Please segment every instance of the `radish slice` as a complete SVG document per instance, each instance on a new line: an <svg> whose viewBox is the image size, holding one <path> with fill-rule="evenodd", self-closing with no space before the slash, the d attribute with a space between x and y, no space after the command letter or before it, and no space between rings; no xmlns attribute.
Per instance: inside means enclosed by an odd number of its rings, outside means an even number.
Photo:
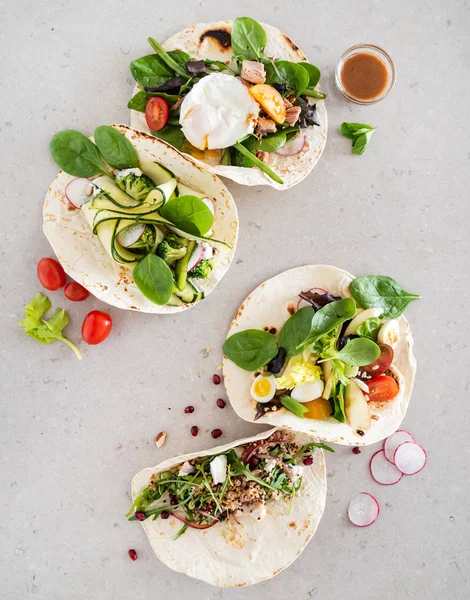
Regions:
<svg viewBox="0 0 470 600"><path fill-rule="evenodd" d="M202 242L201 244L202 248L202 259L209 260L213 259L213 249L211 245L206 242Z"/></svg>
<svg viewBox="0 0 470 600"><path fill-rule="evenodd" d="M373 478L376 482L382 485L393 485L397 483L401 480L403 473L397 469L397 467L389 462L385 456L384 450L379 450L371 457L370 464L370 471Z"/></svg>
<svg viewBox="0 0 470 600"><path fill-rule="evenodd" d="M201 199L204 202L211 212L214 217L215 214L215 207L213 202L210 198L206 197L205 197Z"/></svg>
<svg viewBox="0 0 470 600"><path fill-rule="evenodd" d="M188 272L197 266L202 259L203 254L203 250L201 244L197 244L194 249L189 259L187 268Z"/></svg>
<svg viewBox="0 0 470 600"><path fill-rule="evenodd" d="M306 306L311 306L311 304L305 300L301 298L300 298L297 304L297 310ZM322 295L327 293L327 291L322 288L312 288L308 290L309 292L316 293Z"/></svg>
<svg viewBox="0 0 470 600"><path fill-rule="evenodd" d="M276 152L277 155L284 156L291 156L295 155L299 153L303 150L306 140L305 134L301 132L295 137L284 145L281 149Z"/></svg>
<svg viewBox="0 0 470 600"><path fill-rule="evenodd" d="M147 225L143 224L135 224L128 227L119 232L117 236L117 240L122 247L127 248L131 246L139 240L145 231Z"/></svg>
<svg viewBox="0 0 470 600"><path fill-rule="evenodd" d="M385 440L383 449L385 454L386 459L391 463L394 464L394 455L397 448L402 444L406 442L410 442L414 443L414 439L409 432L402 430L398 430L393 434L391 435Z"/></svg>
<svg viewBox="0 0 470 600"><path fill-rule="evenodd" d="M380 512L380 508L376 499L367 492L360 493L351 500L348 509L348 517L352 524L359 527L367 527L374 523Z"/></svg>
<svg viewBox="0 0 470 600"><path fill-rule="evenodd" d="M425 450L419 445L413 442L403 442L396 450L394 454L394 461L397 468L405 475L413 475L421 471L424 467L427 461L427 456Z"/></svg>
<svg viewBox="0 0 470 600"><path fill-rule="evenodd" d="M68 200L74 207L79 209L84 203L90 199L95 186L88 178L75 178L68 183L65 189L65 194Z"/></svg>

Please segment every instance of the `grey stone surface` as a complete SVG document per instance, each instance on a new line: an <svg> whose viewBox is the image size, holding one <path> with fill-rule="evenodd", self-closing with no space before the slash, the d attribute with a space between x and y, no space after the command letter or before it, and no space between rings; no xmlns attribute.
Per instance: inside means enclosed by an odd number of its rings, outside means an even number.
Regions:
<svg viewBox="0 0 470 600"><path fill-rule="evenodd" d="M6 600L156 598L169 600L282 598L350 600L467 599L470 544L469 509L468 389L469 213L469 5L467 1L289 1L119 2L107 0L74 2L16 0L1 3L1 216L1 383L0 446L2 507L0 530L0 596ZM52 253L41 231L41 201L57 170L48 154L49 139L60 128L78 128L89 135L101 123L128 122L126 103L132 89L128 61L147 53L146 36L163 39L192 22L239 16L246 13L284 29L322 70L328 101L330 129L326 150L314 173L298 186L284 193L229 184L239 206L241 231L236 259L226 278L208 300L182 315L160 318L109 309L115 323L111 337L100 347L84 347L81 364L63 344L43 346L26 337L17 326L24 305L40 288L34 271L37 260ZM424 297L407 311L415 336L419 367L412 402L404 423L429 452L427 469L393 487L378 486L369 478L368 461L376 447L356 456L341 446L328 460L328 504L317 535L293 566L273 580L245 590L218 590L166 569L153 555L140 527L125 521L131 476L138 470L177 453L211 446L210 429L221 426L224 442L259 430L237 419L229 406L221 412L214 401L225 392L211 383L211 376L221 361L221 345L233 312L251 289L270 276L297 265L322 262L341 266L355 273L387 273ZM345 48L363 41L381 44L397 62L398 82L390 98L374 106L360 107L346 103L334 88L334 65ZM361 530L348 525L345 515L349 498L363 489L376 495L383 510L374 526ZM351 155L349 142L336 133L343 120L373 123L379 128L363 158ZM57 292L50 294L54 304L66 307L71 316L68 336L79 341L81 319L90 308L107 308L94 299L75 306ZM168 431L168 442L158 451L152 439L160 430ZM133 564L126 554L134 546L140 558ZM194 423L203 431L194 440L188 430ZM188 402L197 406L192 417L182 413Z"/></svg>

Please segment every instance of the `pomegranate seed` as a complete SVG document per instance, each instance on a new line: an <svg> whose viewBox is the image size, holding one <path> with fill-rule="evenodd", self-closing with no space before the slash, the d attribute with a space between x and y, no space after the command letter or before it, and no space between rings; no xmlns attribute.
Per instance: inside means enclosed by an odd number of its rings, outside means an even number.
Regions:
<svg viewBox="0 0 470 600"><path fill-rule="evenodd" d="M133 561L137 560L138 556L136 550L134 549L129 549L128 552L128 554L132 561Z"/></svg>
<svg viewBox="0 0 470 600"><path fill-rule="evenodd" d="M193 413L194 411L194 407L190 405L186 407L185 406L184 412L187 414Z"/></svg>
<svg viewBox="0 0 470 600"><path fill-rule="evenodd" d="M139 521L143 521L147 518L146 517L145 513L141 511L137 511L136 513L135 511L135 516Z"/></svg>
<svg viewBox="0 0 470 600"><path fill-rule="evenodd" d="M303 459L303 464L307 466L309 466L313 464L313 458L312 456L308 456Z"/></svg>
<svg viewBox="0 0 470 600"><path fill-rule="evenodd" d="M172 494L170 494L170 503L171 505L175 505L178 504L178 501L176 497Z"/></svg>
<svg viewBox="0 0 470 600"><path fill-rule="evenodd" d="M219 398L217 401L217 406L222 409L226 406L226 402L222 399Z"/></svg>
<svg viewBox="0 0 470 600"><path fill-rule="evenodd" d="M356 454L360 454L361 452L360 448L358 447L354 447L352 450L353 453Z"/></svg>
<svg viewBox="0 0 470 600"><path fill-rule="evenodd" d="M219 385L221 383L221 379L219 375L218 374L214 374L212 380L215 385Z"/></svg>
<svg viewBox="0 0 470 600"><path fill-rule="evenodd" d="M219 429L213 429L211 433L212 437L215 439L219 438L222 434L222 431Z"/></svg>
<svg viewBox="0 0 470 600"><path fill-rule="evenodd" d="M160 514L161 519L168 519L170 515L171 514L167 511L162 511Z"/></svg>
<svg viewBox="0 0 470 600"><path fill-rule="evenodd" d="M191 429L191 434L194 438L195 437L198 435L198 427L196 426L192 426Z"/></svg>
<svg viewBox="0 0 470 600"><path fill-rule="evenodd" d="M252 456L249 461L249 465L251 469L253 469L257 467L260 461L259 460L256 456Z"/></svg>

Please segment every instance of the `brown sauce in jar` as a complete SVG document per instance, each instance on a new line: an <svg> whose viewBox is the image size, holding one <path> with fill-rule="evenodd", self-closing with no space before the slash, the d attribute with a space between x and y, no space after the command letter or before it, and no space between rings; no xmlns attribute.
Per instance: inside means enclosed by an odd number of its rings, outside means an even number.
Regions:
<svg viewBox="0 0 470 600"><path fill-rule="evenodd" d="M340 74L341 84L348 95L359 100L371 100L378 97L385 91L388 81L388 72L387 67L381 59L373 54L366 52L361 52L351 56L344 61Z"/></svg>

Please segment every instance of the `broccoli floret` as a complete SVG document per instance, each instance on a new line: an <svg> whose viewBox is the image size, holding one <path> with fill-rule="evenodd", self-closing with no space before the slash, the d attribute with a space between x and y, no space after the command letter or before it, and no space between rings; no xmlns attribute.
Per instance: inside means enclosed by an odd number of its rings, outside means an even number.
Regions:
<svg viewBox="0 0 470 600"><path fill-rule="evenodd" d="M115 181L119 188L136 200L140 202L144 200L147 196L155 187L155 186L151 179L145 175L138 169L128 169L117 173L115 177Z"/></svg>
<svg viewBox="0 0 470 600"><path fill-rule="evenodd" d="M156 240L155 227L147 225L145 230L141 237L132 245L127 249L136 250L143 250L147 254L151 252L155 245Z"/></svg>
<svg viewBox="0 0 470 600"><path fill-rule="evenodd" d="M200 279L209 277L213 268L211 263L207 260L203 259L190 271L188 273L188 277L193 278L198 278Z"/></svg>
<svg viewBox="0 0 470 600"><path fill-rule="evenodd" d="M169 266L187 254L187 240L180 238L174 234L170 233L165 236L165 237L159 246L157 253Z"/></svg>

